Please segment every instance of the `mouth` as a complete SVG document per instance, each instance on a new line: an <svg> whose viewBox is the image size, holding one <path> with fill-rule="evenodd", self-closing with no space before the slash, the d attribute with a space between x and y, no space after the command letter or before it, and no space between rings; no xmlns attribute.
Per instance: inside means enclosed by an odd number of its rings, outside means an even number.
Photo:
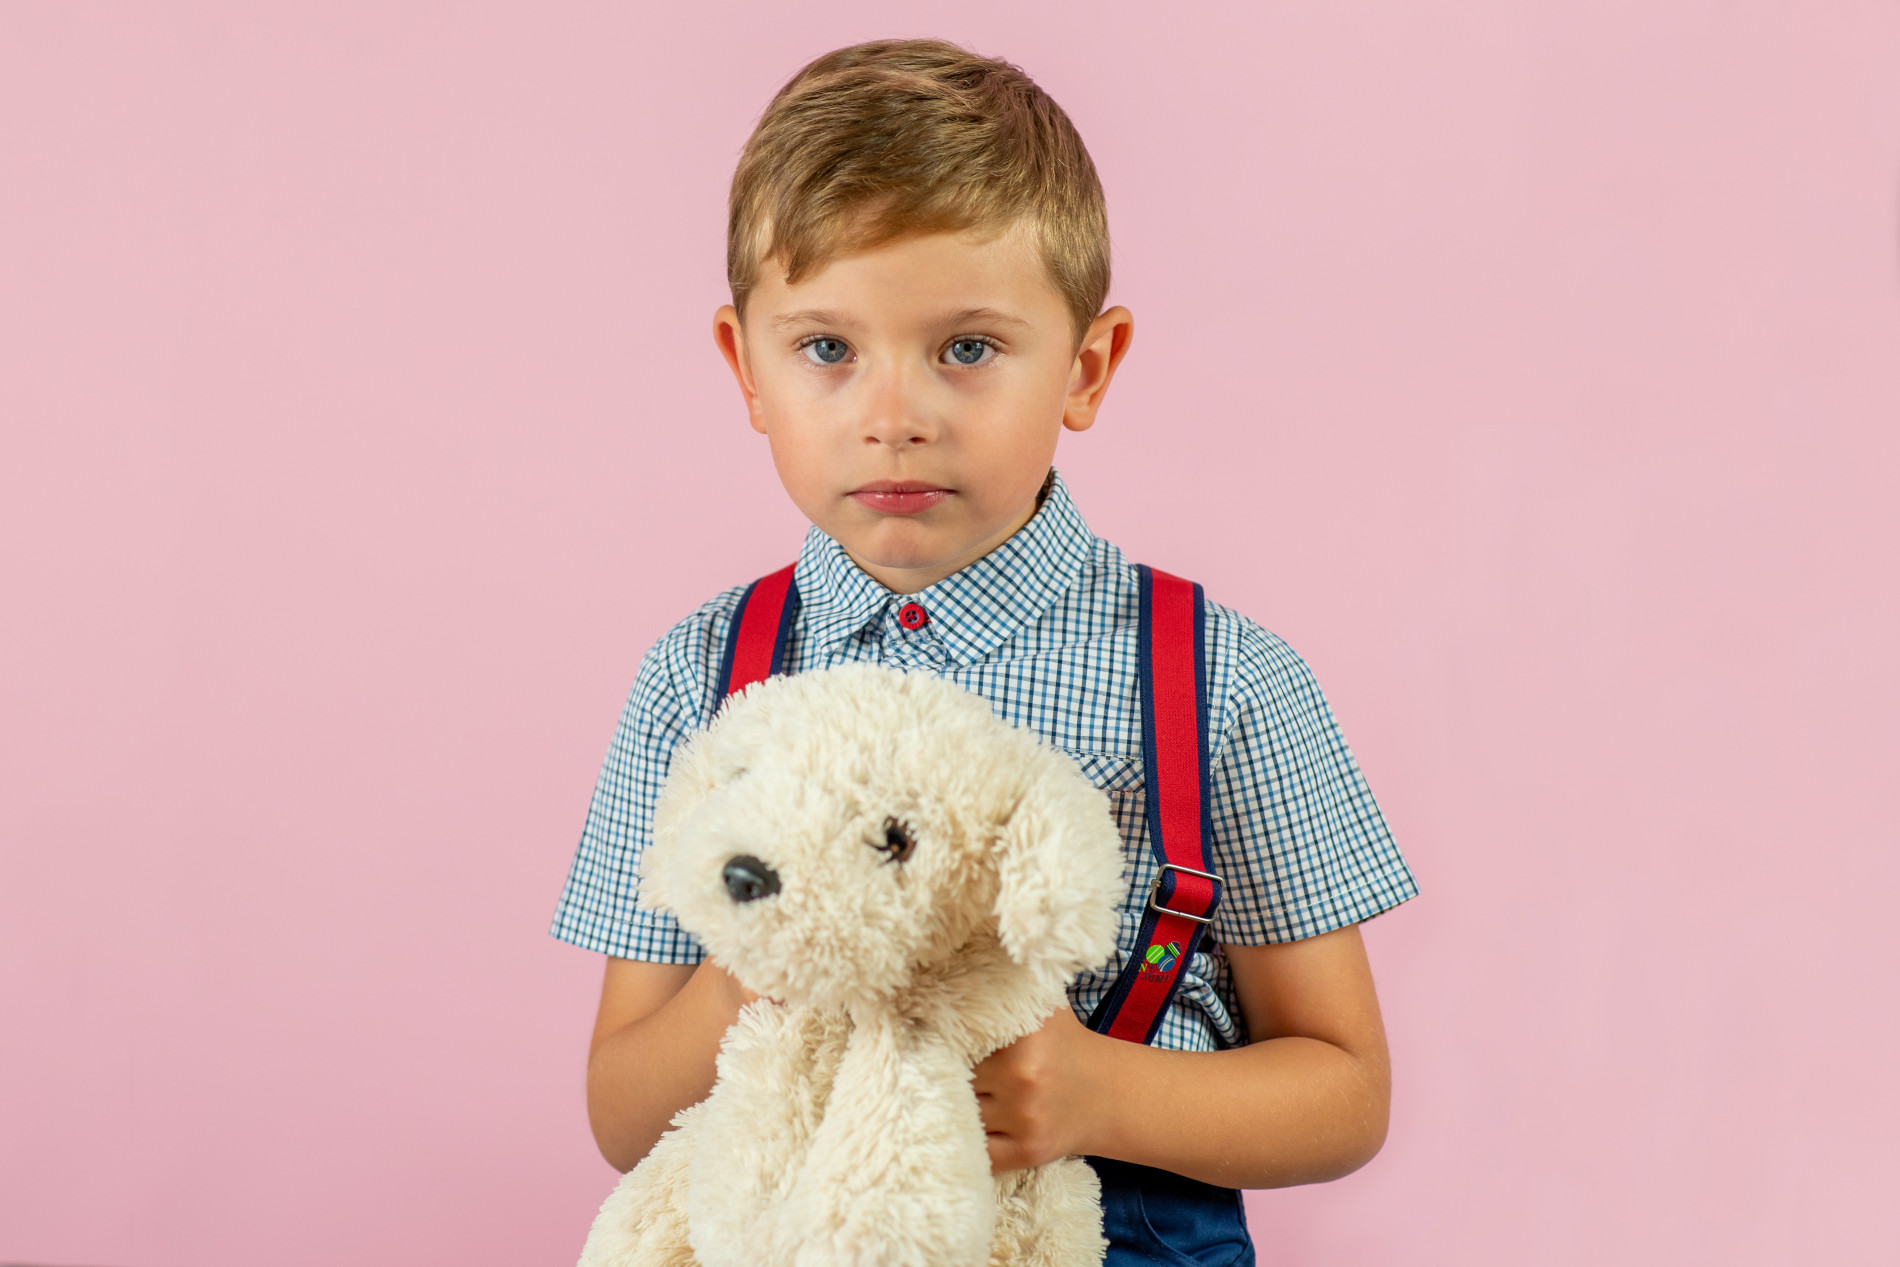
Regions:
<svg viewBox="0 0 1900 1267"><path fill-rule="evenodd" d="M879 480L863 485L847 494L854 502L879 513L901 515L915 514L933 507L953 495L952 490L926 482Z"/></svg>

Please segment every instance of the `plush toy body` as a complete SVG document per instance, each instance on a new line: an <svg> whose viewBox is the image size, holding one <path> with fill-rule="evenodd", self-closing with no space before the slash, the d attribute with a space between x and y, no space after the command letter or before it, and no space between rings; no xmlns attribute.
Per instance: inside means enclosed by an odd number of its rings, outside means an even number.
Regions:
<svg viewBox="0 0 1900 1267"><path fill-rule="evenodd" d="M1108 958L1123 888L1120 841L1103 797L1065 757L995 718L985 701L932 676L849 666L760 683L735 700L676 759L656 812L655 839L642 865L643 902L669 907L715 959L765 998L745 1008L722 1045L712 1095L687 1111L605 1202L582 1256L581 1267L825 1267L858 1263L868 1267L1066 1267L1099 1262L1105 1251L1095 1173L1076 1157L992 1177L970 1077L973 1063L1038 1027L1061 1006L1073 972Z"/></svg>

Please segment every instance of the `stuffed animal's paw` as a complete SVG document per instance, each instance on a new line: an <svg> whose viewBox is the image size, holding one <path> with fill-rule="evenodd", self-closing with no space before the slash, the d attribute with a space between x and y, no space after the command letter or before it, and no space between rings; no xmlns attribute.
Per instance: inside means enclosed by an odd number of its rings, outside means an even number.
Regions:
<svg viewBox="0 0 1900 1267"><path fill-rule="evenodd" d="M1099 1180L1093 1168L1079 1158L1069 1157L1027 1170L996 1175L997 1223L990 1261L992 1267L1090 1267L1103 1261L1108 1247L1103 1235Z"/></svg>
<svg viewBox="0 0 1900 1267"><path fill-rule="evenodd" d="M578 1267L695 1267L696 1260L688 1242L685 1200L693 1150L692 1120L700 1111L697 1105L675 1116L673 1128L661 1138L647 1158L624 1176L602 1206L582 1252Z"/></svg>

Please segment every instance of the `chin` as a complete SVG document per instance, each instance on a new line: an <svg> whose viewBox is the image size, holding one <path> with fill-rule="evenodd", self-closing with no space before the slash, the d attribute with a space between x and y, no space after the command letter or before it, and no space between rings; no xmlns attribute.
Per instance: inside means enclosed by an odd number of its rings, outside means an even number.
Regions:
<svg viewBox="0 0 1900 1267"><path fill-rule="evenodd" d="M895 570L926 570L939 566L955 556L955 551L931 550L852 549L847 543L847 552L871 566Z"/></svg>
<svg viewBox="0 0 1900 1267"><path fill-rule="evenodd" d="M935 534L919 530L922 526L910 523L879 524L871 531L841 535L833 534L852 556L875 567L908 570L934 568L970 547L934 538Z"/></svg>

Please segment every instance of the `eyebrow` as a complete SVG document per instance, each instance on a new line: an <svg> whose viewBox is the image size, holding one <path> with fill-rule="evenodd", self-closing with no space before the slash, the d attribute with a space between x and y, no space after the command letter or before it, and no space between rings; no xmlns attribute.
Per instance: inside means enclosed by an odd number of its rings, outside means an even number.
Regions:
<svg viewBox="0 0 1900 1267"><path fill-rule="evenodd" d="M776 316L768 323L773 330L781 330L800 325L810 324L824 326L844 326L849 324L842 314L827 310L801 310Z"/></svg>
<svg viewBox="0 0 1900 1267"><path fill-rule="evenodd" d="M992 308L976 308L962 311L954 315L950 320L955 324L974 322L1009 325L1024 329L1030 329L1030 323L1009 313Z"/></svg>
<svg viewBox="0 0 1900 1267"><path fill-rule="evenodd" d="M768 324L772 330L779 331L798 326L812 325L842 328L853 324L844 314L831 310L806 309L774 316ZM947 325L960 325L974 322L1013 326L1022 329L1031 329L1031 323L998 309L983 307L958 311L944 320Z"/></svg>

